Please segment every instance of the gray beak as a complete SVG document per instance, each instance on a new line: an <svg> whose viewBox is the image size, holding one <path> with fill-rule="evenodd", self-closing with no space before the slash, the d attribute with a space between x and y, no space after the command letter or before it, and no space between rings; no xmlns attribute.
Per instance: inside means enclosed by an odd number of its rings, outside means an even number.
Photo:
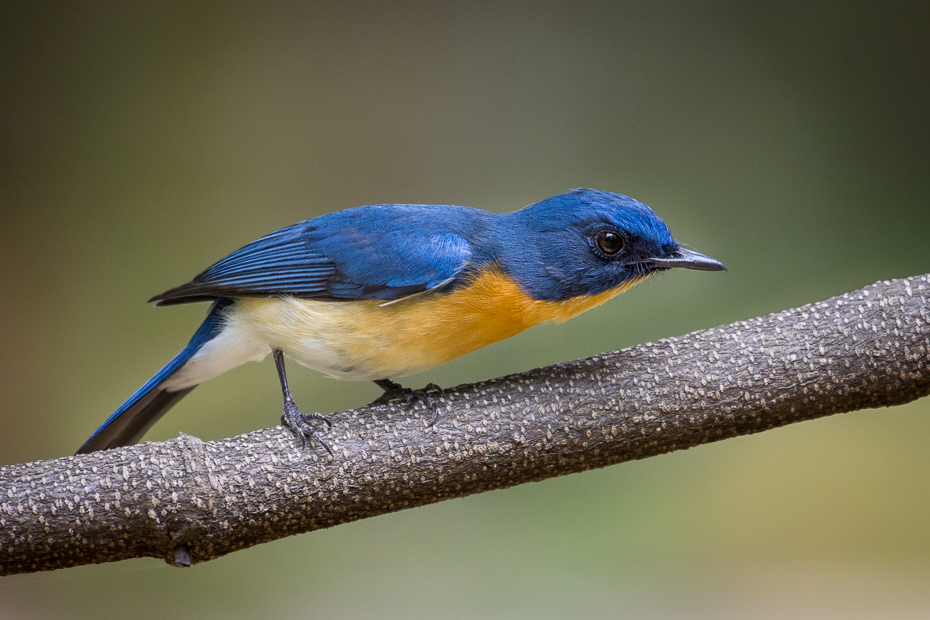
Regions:
<svg viewBox="0 0 930 620"><path fill-rule="evenodd" d="M659 268L682 268L705 271L727 271L726 267L720 262L710 257L688 249L680 248L674 257L648 259L650 263Z"/></svg>

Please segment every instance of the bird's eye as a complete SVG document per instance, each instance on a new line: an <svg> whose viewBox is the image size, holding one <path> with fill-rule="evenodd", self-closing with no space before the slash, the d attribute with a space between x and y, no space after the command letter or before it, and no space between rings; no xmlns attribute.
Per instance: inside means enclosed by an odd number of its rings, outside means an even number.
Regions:
<svg viewBox="0 0 930 620"><path fill-rule="evenodd" d="M611 231L601 231L596 236L595 241L598 249L604 254L608 256L615 255L623 249L624 245L624 238L618 233Z"/></svg>

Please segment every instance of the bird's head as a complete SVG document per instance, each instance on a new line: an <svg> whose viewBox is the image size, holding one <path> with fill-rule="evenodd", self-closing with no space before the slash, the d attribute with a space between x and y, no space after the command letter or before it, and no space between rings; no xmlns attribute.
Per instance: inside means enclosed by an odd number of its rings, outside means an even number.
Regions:
<svg viewBox="0 0 930 620"><path fill-rule="evenodd" d="M564 300L584 295L595 295L633 283L656 272L674 268L683 268L709 271L726 270L722 263L699 253L683 248L673 239L666 223L647 206L625 195L589 189L577 189L547 199L508 215L513 225L507 228L513 236L500 245L505 249L499 259L506 272L513 276L533 298L540 300Z"/></svg>

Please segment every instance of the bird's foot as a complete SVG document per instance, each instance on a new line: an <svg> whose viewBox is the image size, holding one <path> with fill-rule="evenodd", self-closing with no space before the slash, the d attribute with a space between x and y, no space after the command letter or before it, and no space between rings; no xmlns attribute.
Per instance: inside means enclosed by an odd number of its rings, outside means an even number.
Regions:
<svg viewBox="0 0 930 620"><path fill-rule="evenodd" d="M423 389L415 389L405 388L399 384L389 379L373 381L385 391L380 397L370 403L372 405L382 405L394 402L402 402L409 407L416 401L420 401L432 411L433 415L428 427L433 426L439 417L440 409L440 402L436 395L440 398L445 398L444 390L436 384L428 383Z"/></svg>
<svg viewBox="0 0 930 620"><path fill-rule="evenodd" d="M301 413L293 400L289 399L285 401L284 409L281 420L282 424L288 428L301 439L304 446L311 437L316 438L323 447L334 457L334 452L323 438L321 434L310 425L310 420L320 420L326 424L327 428L331 428L332 424L325 416L317 412L310 414Z"/></svg>

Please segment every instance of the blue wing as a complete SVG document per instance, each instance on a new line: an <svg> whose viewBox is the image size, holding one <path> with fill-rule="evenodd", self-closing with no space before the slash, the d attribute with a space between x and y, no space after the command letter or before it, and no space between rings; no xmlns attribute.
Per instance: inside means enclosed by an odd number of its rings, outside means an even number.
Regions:
<svg viewBox="0 0 930 620"><path fill-rule="evenodd" d="M484 219L485 212L459 207L441 207L426 205L377 205L346 210L302 222L270 234L249 244L210 267L188 283L157 296L151 300L163 305L209 300L221 297L267 297L284 295L330 301L371 299L392 300L450 283L468 268L472 254L471 244L459 233L467 231L472 218Z"/></svg>

